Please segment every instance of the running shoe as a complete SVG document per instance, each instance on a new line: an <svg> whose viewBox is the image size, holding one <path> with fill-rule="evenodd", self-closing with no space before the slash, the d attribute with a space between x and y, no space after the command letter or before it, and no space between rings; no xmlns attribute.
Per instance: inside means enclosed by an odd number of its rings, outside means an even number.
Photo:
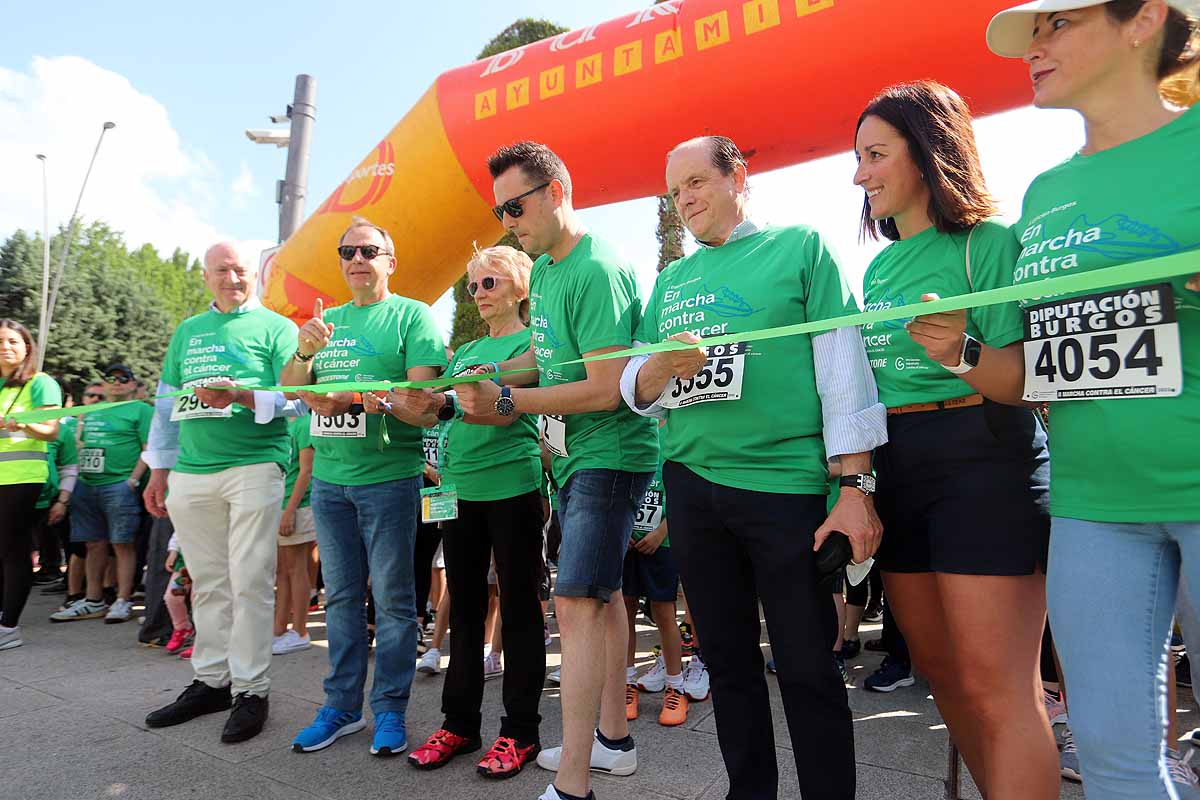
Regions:
<svg viewBox="0 0 1200 800"><path fill-rule="evenodd" d="M129 621L132 617L132 604L130 600L123 598L119 598L112 604L104 618L105 624L114 624Z"/></svg>
<svg viewBox="0 0 1200 800"><path fill-rule="evenodd" d="M557 667L548 673L547 678L548 682L558 685L561 684L561 667Z"/></svg>
<svg viewBox="0 0 1200 800"><path fill-rule="evenodd" d="M691 701L701 702L708 699L710 688L710 677L707 669L699 653L695 653L690 659L684 671L684 690Z"/></svg>
<svg viewBox="0 0 1200 800"><path fill-rule="evenodd" d="M667 686L665 661L662 655L658 655L652 668L640 678L638 679L637 684L640 689L647 692L654 693L663 691Z"/></svg>
<svg viewBox="0 0 1200 800"><path fill-rule="evenodd" d="M598 737L598 729L594 734L590 758L590 770L617 776L630 776L637 770L637 752L632 737L628 737L628 743L622 749L611 749L602 744ZM538 766L549 771L557 772L560 764L562 747L560 746L540 751L537 757Z"/></svg>
<svg viewBox="0 0 1200 800"><path fill-rule="evenodd" d="M22 646L23 642L21 635L21 630L19 626L9 627L0 626L0 651L11 649Z"/></svg>
<svg viewBox="0 0 1200 800"><path fill-rule="evenodd" d="M768 673L773 674L777 674L777 667L774 658L767 660L765 667Z"/></svg>
<svg viewBox="0 0 1200 800"><path fill-rule="evenodd" d="M57 569L39 569L33 573L33 585L38 586L42 586L58 582L62 577L61 572Z"/></svg>
<svg viewBox="0 0 1200 800"><path fill-rule="evenodd" d="M544 646L549 647L552 645L553 641L551 634L549 630L548 623L544 623L543 629L544 637Z"/></svg>
<svg viewBox="0 0 1200 800"><path fill-rule="evenodd" d="M886 649L881 638L867 640L863 646L864 650L872 652L886 652Z"/></svg>
<svg viewBox="0 0 1200 800"><path fill-rule="evenodd" d="M540 745L536 743L522 745L514 738L500 736L477 765L477 772L487 778L496 779L506 779L517 775L529 761L535 758L540 751Z"/></svg>
<svg viewBox="0 0 1200 800"><path fill-rule="evenodd" d="M281 636L275 638L272 648L273 655L284 655L308 649L312 646L311 638L308 634L301 636L294 630L288 630Z"/></svg>
<svg viewBox="0 0 1200 800"><path fill-rule="evenodd" d="M635 684L627 683L625 690L625 709L627 721L632 721L637 719L639 714L639 687Z"/></svg>
<svg viewBox="0 0 1200 800"><path fill-rule="evenodd" d="M1172 747L1168 747L1166 757L1168 773L1173 783L1178 787L1188 787L1191 791L1200 790L1200 780L1190 762L1194 752L1190 750L1184 757L1179 751ZM1187 795L1191 796L1192 792Z"/></svg>
<svg viewBox="0 0 1200 800"><path fill-rule="evenodd" d="M51 595L66 592L68 588L67 577L64 575L54 582L48 583L41 588L40 593L43 595Z"/></svg>
<svg viewBox="0 0 1200 800"><path fill-rule="evenodd" d="M109 605L101 601L95 601L84 598L74 602L67 607L50 615L50 622L58 623L105 617L109 610Z"/></svg>
<svg viewBox="0 0 1200 800"><path fill-rule="evenodd" d="M558 792L553 784L549 784L543 794L539 796L538 800L563 800L563 797ZM589 790L589 792L585 799L586 800L595 800L595 796L593 791Z"/></svg>
<svg viewBox="0 0 1200 800"><path fill-rule="evenodd" d="M693 654L694 642L694 634L691 626L685 621L678 626L682 643L683 654L689 656Z"/></svg>
<svg viewBox="0 0 1200 800"><path fill-rule="evenodd" d="M848 639L843 641L841 652L841 657L845 660L851 660L859 655L862 650L862 643L860 639Z"/></svg>
<svg viewBox="0 0 1200 800"><path fill-rule="evenodd" d="M179 652L178 657L184 660L189 660L192 656L194 648L194 645L189 645L184 649Z"/></svg>
<svg viewBox="0 0 1200 800"><path fill-rule="evenodd" d="M478 751L482 744L478 736L469 738L460 736L440 728L409 756L407 760L410 765L419 770L433 770L442 767L458 754Z"/></svg>
<svg viewBox="0 0 1200 800"><path fill-rule="evenodd" d="M407 748L405 717L403 713L392 711L378 713L374 715L374 733L370 753L374 755L386 757L403 753Z"/></svg>
<svg viewBox="0 0 1200 800"><path fill-rule="evenodd" d="M1043 697L1045 710L1049 721L1051 725L1067 724L1068 719L1067 709L1064 702L1058 694L1044 689Z"/></svg>
<svg viewBox="0 0 1200 800"><path fill-rule="evenodd" d="M844 685L848 685L851 683L849 674L843 657L840 652L833 654L833 661L840 677Z"/></svg>
<svg viewBox="0 0 1200 800"><path fill-rule="evenodd" d="M323 705L318 711L313 722L297 734L292 744L292 751L300 753L316 752L330 746L340 738L365 729L366 723L360 712L344 711Z"/></svg>
<svg viewBox="0 0 1200 800"><path fill-rule="evenodd" d="M667 685L665 692L663 707L658 718L659 725L667 727L673 727L686 723L689 703L687 695L673 686Z"/></svg>
<svg viewBox="0 0 1200 800"><path fill-rule="evenodd" d="M911 669L911 665L889 656L885 657L879 668L872 675L867 677L863 684L864 688L871 691L889 693L897 689L914 685L915 681Z"/></svg>
<svg viewBox="0 0 1200 800"><path fill-rule="evenodd" d="M1070 728L1067 726L1060 753L1060 773L1063 778L1075 782L1081 782L1082 780L1077 749Z"/></svg>
<svg viewBox="0 0 1200 800"><path fill-rule="evenodd" d="M429 648L422 656L417 665L417 672L429 675L436 675L441 673L440 662L440 650L437 648Z"/></svg>
<svg viewBox="0 0 1200 800"><path fill-rule="evenodd" d="M174 629L166 646L166 653L174 655L178 653L184 648L192 644L195 632L193 626L189 625L183 628L178 628Z"/></svg>
<svg viewBox="0 0 1200 800"><path fill-rule="evenodd" d="M501 676L504 671L500 654L496 653L489 653L483 658L484 674L484 679L487 680Z"/></svg>

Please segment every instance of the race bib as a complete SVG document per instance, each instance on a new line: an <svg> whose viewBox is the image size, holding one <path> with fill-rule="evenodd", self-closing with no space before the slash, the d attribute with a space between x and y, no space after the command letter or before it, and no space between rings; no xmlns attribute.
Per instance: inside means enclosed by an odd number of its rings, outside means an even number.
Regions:
<svg viewBox="0 0 1200 800"><path fill-rule="evenodd" d="M233 405L220 409L214 408L202 402L193 393L175 398L170 421L175 422L186 420L213 418L228 418L233 416Z"/></svg>
<svg viewBox="0 0 1200 800"><path fill-rule="evenodd" d="M566 428L564 416L544 414L541 417L541 437L550 451L554 454L561 457L568 457L566 442Z"/></svg>
<svg viewBox="0 0 1200 800"><path fill-rule="evenodd" d="M674 377L658 402L662 406L668 408L680 408L699 403L735 400L740 400L745 366L745 355L749 348L745 342L725 345L715 345L705 348L707 356L705 365L695 377L685 380Z"/></svg>
<svg viewBox="0 0 1200 800"><path fill-rule="evenodd" d="M457 496L456 487L450 483L440 486L423 488L420 492L421 498L422 523L430 523L457 519Z"/></svg>
<svg viewBox="0 0 1200 800"><path fill-rule="evenodd" d="M1172 287L1165 283L1124 290L1108 291L1077 298L1046 303L1026 309L1024 339L1025 381L1023 399L1033 402L1085 399L1116 399L1178 396L1182 387L1182 363L1179 332Z"/></svg>
<svg viewBox="0 0 1200 800"><path fill-rule="evenodd" d="M653 531L661 524L663 511L662 494L659 490L651 489L646 492L641 504L636 511L633 528L635 531L648 533Z"/></svg>
<svg viewBox="0 0 1200 800"><path fill-rule="evenodd" d="M105 452L103 448L84 448L79 451L79 471L82 473L101 473L104 471L105 459Z"/></svg>
<svg viewBox="0 0 1200 800"><path fill-rule="evenodd" d="M436 469L438 465L438 435L427 432L422 436L422 447L426 463L430 466Z"/></svg>
<svg viewBox="0 0 1200 800"><path fill-rule="evenodd" d="M321 438L366 438L366 415L345 413L334 416L323 416L315 413L310 415L310 436Z"/></svg>

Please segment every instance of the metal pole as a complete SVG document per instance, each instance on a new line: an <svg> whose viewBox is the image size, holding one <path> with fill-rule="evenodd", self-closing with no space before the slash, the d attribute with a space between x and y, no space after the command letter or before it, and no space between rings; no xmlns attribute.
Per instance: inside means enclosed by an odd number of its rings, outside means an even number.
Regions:
<svg viewBox="0 0 1200 800"><path fill-rule="evenodd" d="M302 74L296 77L294 99L287 112L291 121L286 172L280 194L279 239L281 243L287 240L303 221L307 182L311 134L315 116L315 104L316 82L310 75Z"/></svg>
<svg viewBox="0 0 1200 800"><path fill-rule="evenodd" d="M45 344L47 333L47 306L49 286L50 254L48 195L47 164L47 157L43 154L36 154L37 159L41 161L43 176L43 200L44 210L43 233L43 273L38 332L38 344L39 348L37 368L41 370L44 364L45 354Z"/></svg>
<svg viewBox="0 0 1200 800"><path fill-rule="evenodd" d="M48 302L45 317L45 333L41 343L42 353L46 353L49 336L49 332L60 286L64 274L68 265L67 261L78 222L78 214L84 192L102 142L107 131L115 127L115 123L106 120L103 125L87 170L84 177L76 204L71 217L67 235L63 244L60 267L56 275L53 289Z"/></svg>

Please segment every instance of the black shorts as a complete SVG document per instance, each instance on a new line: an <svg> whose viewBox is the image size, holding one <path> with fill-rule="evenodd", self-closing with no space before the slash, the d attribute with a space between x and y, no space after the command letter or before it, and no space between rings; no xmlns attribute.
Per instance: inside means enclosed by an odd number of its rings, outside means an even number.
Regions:
<svg viewBox="0 0 1200 800"><path fill-rule="evenodd" d="M876 507L884 527L882 543L876 557L882 570L907 573L936 572L959 574L1010 576L1028 575L1046 568L1049 534L1049 458L1046 431L1032 410L986 402L980 406L888 416L889 442L876 450L875 461L878 480Z"/></svg>
<svg viewBox="0 0 1200 800"><path fill-rule="evenodd" d="M679 575L669 548L660 546L653 554L648 556L639 552L631 544L626 553L623 566L622 592L625 597L634 598L645 598L652 602L673 602L677 599Z"/></svg>

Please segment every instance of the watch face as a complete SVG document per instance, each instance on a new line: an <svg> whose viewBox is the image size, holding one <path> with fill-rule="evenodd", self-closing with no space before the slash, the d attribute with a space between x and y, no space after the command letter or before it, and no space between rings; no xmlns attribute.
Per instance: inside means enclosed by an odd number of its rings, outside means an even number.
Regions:
<svg viewBox="0 0 1200 800"><path fill-rule="evenodd" d="M863 474L865 475L860 476L860 488L865 492L872 495L876 490L877 483L875 476Z"/></svg>
<svg viewBox="0 0 1200 800"><path fill-rule="evenodd" d="M496 400L496 411L499 416L508 416L512 415L515 409L515 404L511 397L502 396Z"/></svg>
<svg viewBox="0 0 1200 800"><path fill-rule="evenodd" d="M965 345L962 357L962 361L973 367L978 366L982 350L981 343L973 339L969 339Z"/></svg>

